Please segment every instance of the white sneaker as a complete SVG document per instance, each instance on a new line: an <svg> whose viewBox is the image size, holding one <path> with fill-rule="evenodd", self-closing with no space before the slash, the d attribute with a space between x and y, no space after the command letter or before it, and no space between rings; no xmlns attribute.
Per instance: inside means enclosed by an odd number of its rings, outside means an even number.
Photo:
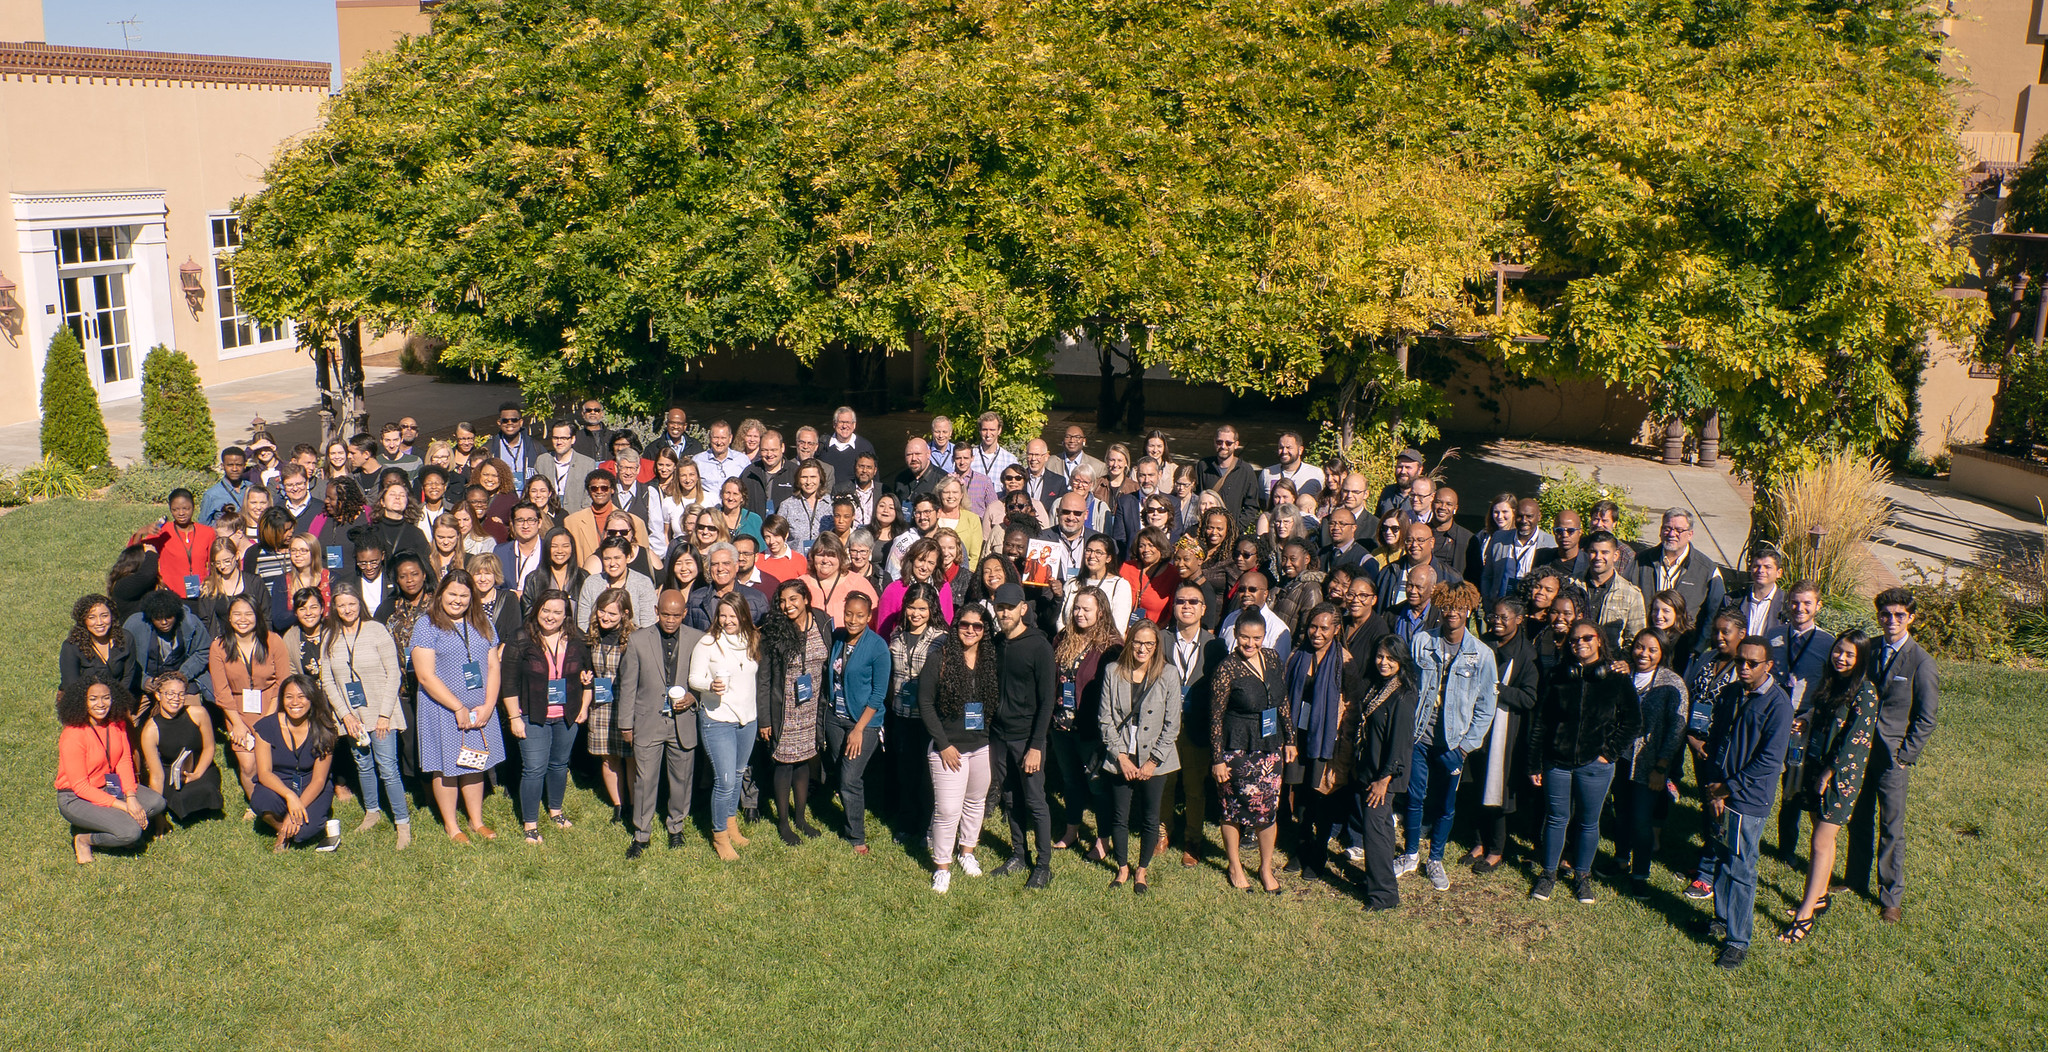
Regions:
<svg viewBox="0 0 2048 1052"><path fill-rule="evenodd" d="M1354 864L1362 864L1365 858L1365 853L1363 847L1353 847L1346 850L1346 855L1350 862Z"/></svg>
<svg viewBox="0 0 2048 1052"><path fill-rule="evenodd" d="M1397 856L1393 862L1393 873L1396 878L1414 873L1418 870L1419 858L1418 854L1403 854Z"/></svg>
<svg viewBox="0 0 2048 1052"><path fill-rule="evenodd" d="M1432 859L1427 863L1426 870L1427 877L1434 888L1439 891L1447 891L1450 885L1444 864L1441 860Z"/></svg>
<svg viewBox="0 0 2048 1052"><path fill-rule="evenodd" d="M951 880L951 869L940 869L935 871L932 882L932 889L935 893L944 894L948 892Z"/></svg>
<svg viewBox="0 0 2048 1052"><path fill-rule="evenodd" d="M983 875L983 871L975 857L972 853L960 853L956 858L957 863L968 876L979 877Z"/></svg>

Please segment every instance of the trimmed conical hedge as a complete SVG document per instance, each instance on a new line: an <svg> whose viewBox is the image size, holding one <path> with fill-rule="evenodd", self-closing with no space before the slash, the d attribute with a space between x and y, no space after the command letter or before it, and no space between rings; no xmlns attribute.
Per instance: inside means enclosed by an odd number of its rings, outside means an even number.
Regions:
<svg viewBox="0 0 2048 1052"><path fill-rule="evenodd" d="M216 435L210 409L193 362L186 355L161 344L150 350L142 366L142 414L144 462L200 471L209 470L216 454Z"/></svg>
<svg viewBox="0 0 2048 1052"><path fill-rule="evenodd" d="M81 470L110 463L107 431L81 345L69 327L60 328L52 339L46 355L41 396L42 418L40 439L42 452Z"/></svg>

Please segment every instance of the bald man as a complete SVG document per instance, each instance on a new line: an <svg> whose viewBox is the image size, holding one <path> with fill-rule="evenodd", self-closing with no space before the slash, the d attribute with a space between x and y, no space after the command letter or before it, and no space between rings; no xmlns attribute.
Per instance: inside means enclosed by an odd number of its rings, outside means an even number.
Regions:
<svg viewBox="0 0 2048 1052"><path fill-rule="evenodd" d="M618 666L614 718L622 737L632 750L633 768L631 794L633 840L626 857L637 860L649 846L652 820L664 775L669 796L665 817L669 848L681 848L688 824L695 762L699 741L695 695L688 689L688 670L692 652L703 633L684 624L688 606L686 594L671 588L659 594L654 629L633 632ZM715 842L721 858L738 858L725 839Z"/></svg>
<svg viewBox="0 0 2048 1052"><path fill-rule="evenodd" d="M949 475L933 462L929 444L924 438L914 437L906 442L904 457L906 467L895 474L891 482L891 488L898 498L901 507L909 509L918 495L932 493L938 484Z"/></svg>

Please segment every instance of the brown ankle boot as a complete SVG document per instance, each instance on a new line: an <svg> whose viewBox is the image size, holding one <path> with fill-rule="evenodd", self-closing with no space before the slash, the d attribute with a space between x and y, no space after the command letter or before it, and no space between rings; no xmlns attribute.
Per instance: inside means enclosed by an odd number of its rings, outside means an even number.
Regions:
<svg viewBox="0 0 2048 1052"><path fill-rule="evenodd" d="M742 835L739 828L737 816L729 819L726 834L734 847L748 847L751 841Z"/></svg>
<svg viewBox="0 0 2048 1052"><path fill-rule="evenodd" d="M737 861L739 857L733 847L729 831L712 831L712 845L719 858L725 861Z"/></svg>

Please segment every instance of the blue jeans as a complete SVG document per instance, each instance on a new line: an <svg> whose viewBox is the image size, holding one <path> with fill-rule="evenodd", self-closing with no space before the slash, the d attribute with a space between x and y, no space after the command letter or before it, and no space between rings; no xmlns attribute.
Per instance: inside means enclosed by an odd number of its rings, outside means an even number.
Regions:
<svg viewBox="0 0 2048 1052"><path fill-rule="evenodd" d="M398 766L399 736L395 730L380 735L371 730L371 745L351 744L358 771L362 802L366 812L382 811L387 795L392 819L399 824L409 824L409 804Z"/></svg>
<svg viewBox="0 0 2048 1052"><path fill-rule="evenodd" d="M758 721L736 724L718 721L700 715L699 726L702 750L711 763L713 772L713 789L711 801L711 823L713 831L724 831L737 808L742 775L758 735Z"/></svg>
<svg viewBox="0 0 2048 1052"><path fill-rule="evenodd" d="M579 725L572 723L541 723L527 722L526 735L521 744L522 770L520 785L520 809L523 823L538 824L540 805L544 787L549 812L561 810L567 782L569 761Z"/></svg>
<svg viewBox="0 0 2048 1052"><path fill-rule="evenodd" d="M1544 840L1544 873L1554 874L1559 867L1568 830L1574 817L1578 818L1573 859L1578 875L1589 876L1599 840L1599 815L1614 776L1614 764L1596 761L1573 768L1552 767L1544 771L1543 789L1546 796L1546 824Z"/></svg>
<svg viewBox="0 0 2048 1052"><path fill-rule="evenodd" d="M1415 742L1410 772L1405 854L1418 854L1424 822L1428 822L1431 845L1430 861L1442 861L1454 817L1456 793L1462 774L1463 758L1454 750L1437 751L1430 741Z"/></svg>
<svg viewBox="0 0 2048 1052"><path fill-rule="evenodd" d="M1727 946L1745 950L1749 946L1752 932L1761 838L1766 819L1743 815L1730 809L1726 812L1734 834L1731 842L1722 841L1717 844L1716 861L1712 883L1714 891L1715 917L1728 928Z"/></svg>

